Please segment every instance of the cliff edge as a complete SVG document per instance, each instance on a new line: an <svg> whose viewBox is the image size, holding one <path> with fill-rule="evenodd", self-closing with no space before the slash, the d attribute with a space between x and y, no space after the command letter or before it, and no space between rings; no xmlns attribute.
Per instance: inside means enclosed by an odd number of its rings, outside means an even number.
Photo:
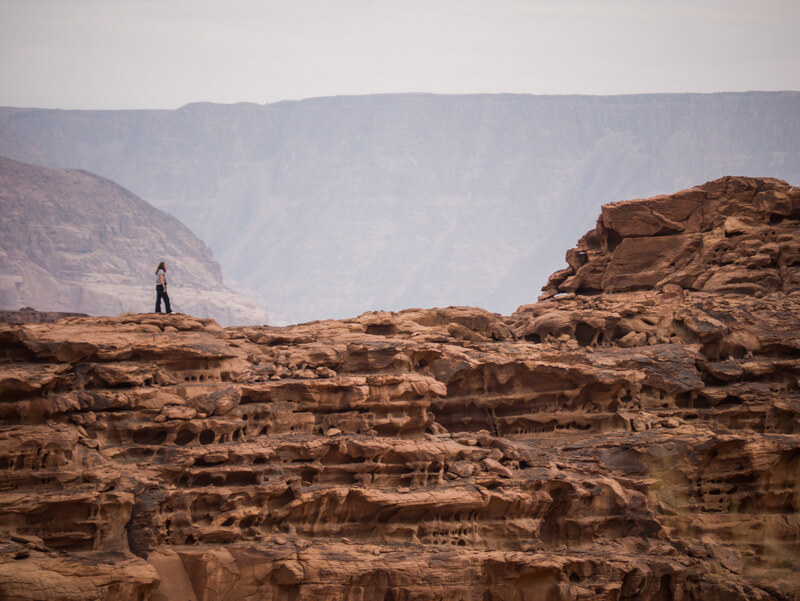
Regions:
<svg viewBox="0 0 800 601"><path fill-rule="evenodd" d="M211 320L172 316L71 317L54 324L0 325L0 597L14 601L85 599L154 601L349 600L423 599L432 600L785 600L800 596L800 292L797 257L799 190L775 179L726 178L675 195L607 205L597 226L568 255L570 268L551 277L544 300L505 317L474 308L416 309L286 327L220 327Z"/></svg>

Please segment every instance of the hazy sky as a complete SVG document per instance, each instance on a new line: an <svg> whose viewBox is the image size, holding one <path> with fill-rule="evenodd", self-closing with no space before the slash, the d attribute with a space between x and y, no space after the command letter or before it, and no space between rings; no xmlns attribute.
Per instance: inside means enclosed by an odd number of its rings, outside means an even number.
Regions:
<svg viewBox="0 0 800 601"><path fill-rule="evenodd" d="M317 96L411 91L440 93L519 92L542 94L599 94L800 89L800 0L110 0L0 0L0 105L69 108L175 108L194 101L261 103Z"/></svg>

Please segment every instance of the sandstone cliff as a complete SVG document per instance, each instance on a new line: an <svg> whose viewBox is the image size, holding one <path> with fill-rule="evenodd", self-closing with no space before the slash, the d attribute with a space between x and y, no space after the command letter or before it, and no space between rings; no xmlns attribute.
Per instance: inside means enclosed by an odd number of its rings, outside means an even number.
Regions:
<svg viewBox="0 0 800 601"><path fill-rule="evenodd" d="M154 268L160 260L167 260L169 289L174 310L204 316L212 316L224 323L266 323L268 317L252 300L223 287L221 270L209 249L176 219L109 181L85 172L54 170L0 158L0 309L16 309L25 304L41 309L106 314L153 311L155 296Z"/></svg>
<svg viewBox="0 0 800 601"><path fill-rule="evenodd" d="M113 318L68 318L56 324L0 325L0 595L3 599L185 601L445 599L455 601L786 600L800 596L800 254L800 189L772 179L727 178L669 196L605 206L599 224L568 255L570 267L552 278L545 299L506 317L473 308L417 309L287 327L220 328L212 321L179 316L130 315Z"/></svg>
<svg viewBox="0 0 800 601"><path fill-rule="evenodd" d="M168 111L73 111L0 108L0 155L50 167L83 169L111 179L177 217L211 247L229 282L258 293L269 310L285 316L286 323L356 315L366 310L440 306L444 304L474 305L505 313L535 298L544 281L563 263L563 250L590 228L603 202L670 192L731 173L764 173L800 183L800 92L771 93L681 94L617 96L537 96L510 94L450 96L407 94L321 98L264 105L199 103Z"/></svg>

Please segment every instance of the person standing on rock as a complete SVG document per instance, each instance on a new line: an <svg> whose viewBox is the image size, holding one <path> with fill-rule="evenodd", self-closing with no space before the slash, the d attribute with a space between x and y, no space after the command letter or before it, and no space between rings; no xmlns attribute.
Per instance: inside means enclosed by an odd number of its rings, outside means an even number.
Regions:
<svg viewBox="0 0 800 601"><path fill-rule="evenodd" d="M156 277L156 296L155 313L161 313L161 300L164 300L166 313L171 313L170 301L167 292L166 269L165 263L162 260L159 264L155 273Z"/></svg>

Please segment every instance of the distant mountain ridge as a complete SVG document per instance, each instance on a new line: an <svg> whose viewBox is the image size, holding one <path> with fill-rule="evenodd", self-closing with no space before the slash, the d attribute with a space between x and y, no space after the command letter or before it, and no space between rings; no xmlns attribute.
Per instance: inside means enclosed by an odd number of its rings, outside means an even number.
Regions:
<svg viewBox="0 0 800 601"><path fill-rule="evenodd" d="M18 309L25 304L47 311L76 311L94 314L116 315L125 311L152 312L154 308L155 267L161 259L167 262L168 287L174 310L202 317L213 317L224 324L267 322L267 314L250 299L223 286L221 269L208 247L174 217L152 206L110 180L79 170L56 170L15 161L0 157L0 309Z"/></svg>
<svg viewBox="0 0 800 601"><path fill-rule="evenodd" d="M417 94L335 97L261 105L196 103L173 111L70 111L0 108L0 154L57 167L83 168L110 178L178 217L210 245L231 281L260 295L266 306L292 321L355 315L369 309L466 304L506 313L536 298L549 273L563 267L566 247L592 225L601 203L664 193L727 175L760 175L800 182L800 92L754 92L748 93L643 95L610 97L501 95L444 96Z"/></svg>

